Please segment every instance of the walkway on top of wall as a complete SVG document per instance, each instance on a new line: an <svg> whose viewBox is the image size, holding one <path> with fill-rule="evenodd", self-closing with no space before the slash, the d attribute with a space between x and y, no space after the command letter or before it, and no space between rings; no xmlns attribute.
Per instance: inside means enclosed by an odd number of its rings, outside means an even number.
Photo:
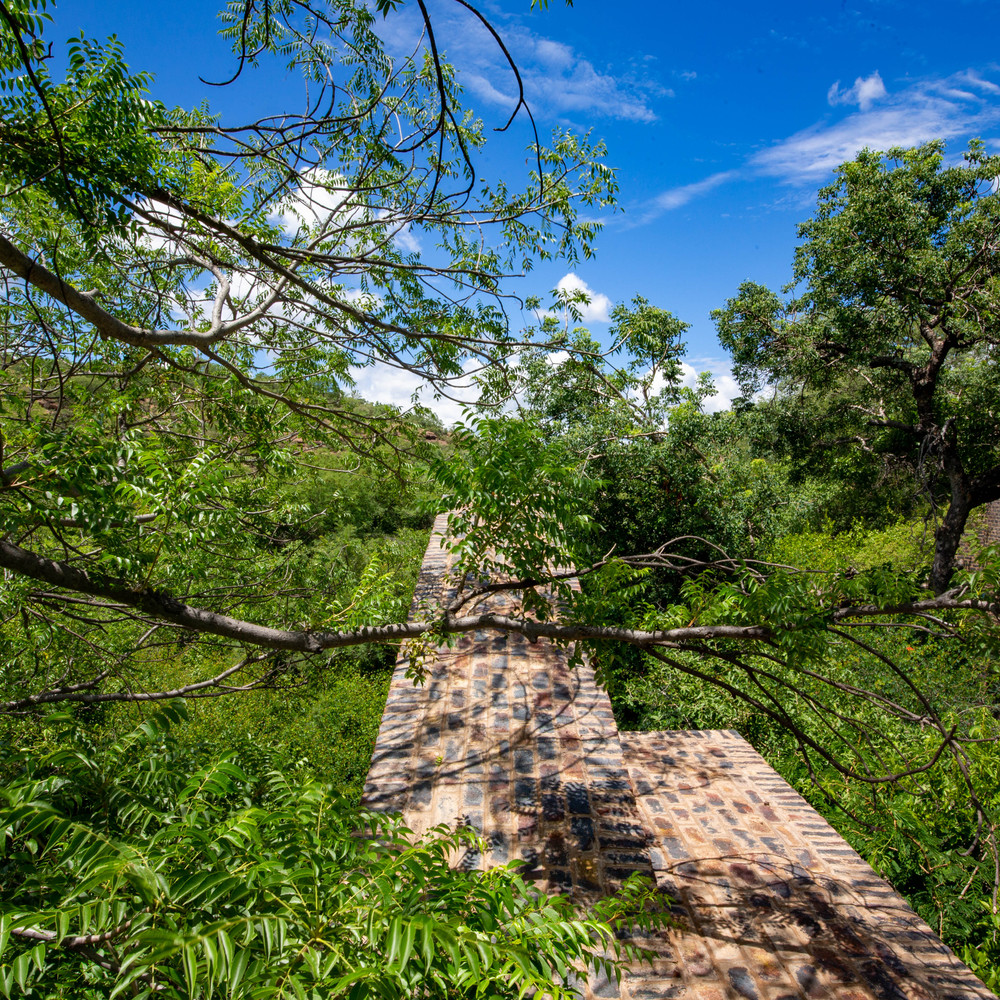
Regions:
<svg viewBox="0 0 1000 1000"><path fill-rule="evenodd" d="M476 632L439 651L423 687L414 686L399 663L391 687L363 801L371 808L400 812L418 834L439 823L472 825L490 845L487 856L465 856L463 864L485 867L521 857L544 888L568 892L579 901L612 892L633 871L652 876L674 901L681 929L663 932L648 944L660 955L654 966L636 967L619 986L604 979L589 983L588 996L601 998L711 1000L949 1000L994 997L913 911L735 731L618 733L607 695L596 687L590 667L569 668L565 653L547 643ZM438 601L447 585L448 557L440 543L446 521L437 519L413 603Z"/></svg>

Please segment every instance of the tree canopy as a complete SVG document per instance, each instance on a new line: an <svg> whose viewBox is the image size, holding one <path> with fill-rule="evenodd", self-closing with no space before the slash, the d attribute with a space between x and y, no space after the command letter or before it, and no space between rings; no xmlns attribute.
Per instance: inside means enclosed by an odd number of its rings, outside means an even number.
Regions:
<svg viewBox="0 0 1000 1000"><path fill-rule="evenodd" d="M686 395L677 388L684 322L641 298L614 311L614 344L605 357L587 333L544 314L536 330L513 330L504 309L506 276L541 256L589 254L596 226L575 213L613 198L615 176L585 139L558 132L548 147L533 141L523 192L478 173L486 127L466 108L423 5L424 48L393 59L376 28L392 10L341 0L312 5L233 3L222 14L238 74L271 57L304 77L307 108L231 125L206 111L174 110L144 96L154 82L127 69L116 42L71 41L64 81L50 75L44 6L5 7L2 126L13 154L4 163L3 429L0 564L12 578L2 600L12 634L11 673L23 680L8 712L53 702L216 694L274 681L292 658L374 643L424 643L484 627L594 646L619 642L662 658L666 651L731 664L738 676L704 680L729 686L788 726L789 676L774 673L766 700L758 699L763 656L790 665L827 656L825 644L874 617L984 611L992 607L988 578L947 589L937 562L930 596L910 577L834 575L827 580L743 561L756 554L754 516L730 516L732 492L703 453L721 445L697 412L708 386ZM992 162L974 147L967 167L942 170L938 150L901 154L898 170L873 153L843 168L807 227L797 271L810 290L791 320L771 293L748 287L720 321L745 382L759 371L817 381L839 365L864 382L863 357L880 376L865 383L899 407L919 388L910 425L896 412L871 418L949 464L965 436L960 420L940 414L939 374L952 356L975 393L991 393L980 373L994 342L986 312L994 290ZM442 508L452 510L459 573L485 582L420 620L401 622L370 577L346 607L317 607L314 582L281 539L302 531L304 511L269 484L322 447L401 474L415 452L414 425L349 398L352 370L371 364L405 367L441 391L484 366L485 402L501 409L524 392L525 420L502 413L472 419L454 456L431 456ZM146 644L184 641L197 636L230 658L222 669L167 690L137 692L124 677ZM991 447L980 444L953 479L986 496L996 475ZM648 572L675 580L648 608L613 597ZM525 591L524 613L507 617L482 611L478 598L498 587ZM613 541L593 530L595 509L636 536ZM820 739L797 727L804 745L834 760ZM563 583L571 572L592 578L581 595ZM895 271L871 255L901 246ZM569 353L553 372L543 352L556 346ZM572 319L579 303L565 294L557 304ZM955 738L938 718L942 746Z"/></svg>
<svg viewBox="0 0 1000 1000"><path fill-rule="evenodd" d="M912 578L833 576L827 581L741 561L756 554L754 516L730 515L732 492L698 446L708 428L697 412L708 386L686 396L677 388L683 322L641 298L614 311L614 344L605 357L586 332L545 315L535 330L514 330L504 310L506 276L541 256L589 254L596 226L575 213L613 198L614 176L586 140L564 133L531 145L524 191L478 173L486 127L466 108L422 4L425 47L393 59L379 38L378 21L392 11L341 0L312 5L232 3L222 16L239 74L272 57L304 77L307 108L231 125L205 111L174 110L144 96L152 81L128 70L116 42L69 44L65 81L50 77L44 7L6 9L3 122L13 153L6 163L1 262L5 269L1 564L11 576L3 613L13 629L12 673L24 681L8 712L52 702L215 694L275 681L292 658L374 643L423 643L483 627L584 644L620 643L662 657L668 650L733 665L740 677L704 679L731 687L789 726L789 677L774 674L766 701L744 686L762 684L760 653L785 663L826 656L824 643L872 617L989 610L987 583L922 593ZM830 370L822 352L855 367L869 327L882 339L888 388L919 384L933 362L993 346L973 320L986 306L977 299L913 319L948 293L920 283L901 305L885 290L881 265L850 269L856 231L867 246L919 244L940 288L989 272L993 196L982 188L995 165L973 149L970 167L942 172L937 151L907 153L896 171L872 154L844 167L809 225L797 266L812 291L807 319L777 319L778 299L750 288L739 302L766 302L770 326L749 307L732 303L721 326L744 378L793 363L803 379ZM400 475L415 452L414 425L349 398L352 370L373 363L407 368L441 391L482 367L487 404L503 408L524 393L525 419L503 414L473 419L453 457L431 456L442 509L452 509L460 573L527 594L520 616L486 614L476 587L419 621L399 621L370 579L346 608L320 611L296 552L275 539L300 531L304 511L268 485L316 448L338 448ZM168 690L138 692L121 678L144 646L197 636L230 658L223 668ZM651 608L614 598L630 574L673 578ZM938 441L946 426L931 407L910 428L914 441ZM594 511L624 529L612 546L594 527ZM581 595L566 588L560 566L593 579ZM919 279L907 245L894 288ZM834 760L820 739L797 727L804 744ZM572 319L579 303L564 294L557 304ZM545 347L569 352L554 371ZM954 738L938 719L943 746Z"/></svg>
<svg viewBox="0 0 1000 1000"><path fill-rule="evenodd" d="M817 215L801 226L793 280L799 294L787 301L751 281L716 316L721 341L734 355L734 373L749 396L767 384L821 398L822 413L814 413L827 447L859 447L874 455L901 455L912 468L914 486L941 510L929 586L939 594L948 587L963 532L972 509L1000 498L1000 384L994 375L1000 338L997 317L1000 300L1000 196L996 187L1000 158L986 155L980 142L972 144L961 165L946 165L943 143L932 143L913 150L865 151L838 169L835 182L820 192Z"/></svg>
<svg viewBox="0 0 1000 1000"><path fill-rule="evenodd" d="M420 430L389 410L360 406L349 397L355 373L369 365L409 371L439 392L500 363L520 346L505 310L504 276L548 257L590 254L596 226L577 217L578 206L599 206L614 197L615 177L588 139L558 131L546 146L534 134L521 191L507 178L481 174L486 125L464 107L427 12L418 4L427 44L409 55L389 55L378 34L378 23L396 7L337 0L310 5L291 1L270 4L232 3L223 12L223 33L233 41L235 74L272 59L302 77L301 109L271 108L251 122L226 122L205 109L172 109L147 96L154 81L127 68L119 43L74 39L60 55L66 78L54 79L44 3L4 6L1 125L5 147L0 263L4 274L0 564L19 579L74 592L107 615L113 605L165 622L280 648L288 641L233 628L214 611L191 613L187 601L212 591L253 600L260 583L244 554L248 531L269 505L256 481L285 468L300 448L347 449L400 474ZM61 599L14 587L7 610ZM291 648L327 647L299 629ZM278 523L295 515L269 508Z"/></svg>
<svg viewBox="0 0 1000 1000"><path fill-rule="evenodd" d="M994 766L998 562L959 572L954 556L970 510L1000 494L995 366L999 162L974 145L964 166L945 166L941 147L859 155L822 193L796 261L797 298L747 284L717 317L746 393L775 386L776 404L711 415L701 406L712 387L679 384L685 322L640 296L615 308L608 351L580 326L579 294L522 303L538 323L520 330L510 280L544 258L589 256L598 227L585 216L614 200L617 183L600 144L561 130L542 143L520 89L512 117L485 123L468 106L425 4L415 3L424 38L411 54L387 50L380 28L401 3L352 0L231 0L222 15L237 77L272 59L303 81L300 110L276 107L247 122L157 102L154 79L129 69L119 43L79 38L52 54L44 0L0 3L0 277L0 591L2 714L39 716L47 707L193 699L297 685L342 649L400 645L418 674L421 655L459 633L487 629L549 639L591 658L621 707L673 725L683 698L782 732L825 797L838 792L862 815L889 785L910 801L954 802L941 853L963 838L976 884L992 880L994 795L980 791ZM30 974L48 990L48 950L81 958L88 990L107 973L152 993L154 966L169 965L177 991L244 975L219 913L231 904L258 915L242 939L261 970L276 956L310 989L336 973L343 995L361 995L342 966L306 968L291 953L313 936L315 912L283 850L306 853L329 900L350 909L354 891L396 944L351 958L386 996L409 988L400 954L420 945L424 975L465 991L467 957L488 937L494 987L514 964L534 983L553 973L547 952L529 957L534 905L506 872L475 914L461 904L415 920L407 905L448 882L442 858L462 840L444 838L409 853L390 826L381 848L356 845L346 825L326 818L329 787L245 773L230 758L197 768L195 790L168 738L172 707L107 754L82 746L76 719L55 718L59 747L39 762L24 752L7 796L20 890L52 890L0 926L31 931L0 985L9 992ZM821 533L828 480L797 482L779 448L758 447L782 419L802 437L818 416L828 445L898 458L934 504L944 506L932 566L912 544L906 564ZM351 528L390 517L426 528L432 512L450 510L458 594L406 621L407 588L361 545L345 591L345 552L314 544L341 508L353 510ZM447 437L429 414L371 405L351 395L357 372L373 365L408 371L442 395L478 377L484 405ZM279 872L295 921L275 916L259 884L188 882L192 842L221 864ZM485 143L513 141L516 120L532 135L519 182L486 173ZM555 903L540 927L573 961L599 960L588 944L601 929L570 926ZM105 780L119 750L126 774L150 796L129 806ZM159 871L136 873L135 845L153 838ZM222 952L212 952L182 916L197 907ZM508 614L488 610L484 599L504 589L523 595ZM466 0L456 1L507 56L501 36ZM163 904L123 908L159 878ZM99 784L107 815L80 817ZM59 914L83 895L76 934ZM59 869L67 842L79 863L71 878ZM110 885L103 909L87 894Z"/></svg>

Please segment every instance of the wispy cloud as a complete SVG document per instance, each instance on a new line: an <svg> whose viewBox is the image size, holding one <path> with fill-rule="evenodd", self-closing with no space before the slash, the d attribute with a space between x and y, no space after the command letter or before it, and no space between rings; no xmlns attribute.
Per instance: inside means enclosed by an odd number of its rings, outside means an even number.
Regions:
<svg viewBox="0 0 1000 1000"><path fill-rule="evenodd" d="M955 75L954 79L984 93L992 95L1000 95L1000 85L985 79L971 69Z"/></svg>
<svg viewBox="0 0 1000 1000"><path fill-rule="evenodd" d="M1000 84L971 69L948 76L912 82L895 93L889 92L877 71L856 81L851 88L841 89L838 81L826 95L831 106L856 105L858 109L833 122L825 120L778 141L749 157L741 168L719 172L692 183L668 189L652 199L635 214L635 224L643 224L708 193L723 184L739 178L770 177L788 184L813 186L824 181L838 165L855 157L862 148L884 150L894 147L912 147L934 139L965 141L1000 126Z"/></svg>
<svg viewBox="0 0 1000 1000"><path fill-rule="evenodd" d="M617 73L611 68L599 69L568 45L533 33L521 27L507 27L505 41L514 55L521 73L529 103L544 113L566 115L588 114L639 122L653 122L657 117L650 100L654 95L667 96L667 92L647 78L638 77L629 72ZM480 70L463 78L470 91L490 103L511 106L514 100L514 82L510 70L492 39L484 34L471 33L462 44L463 54L472 56Z"/></svg>
<svg viewBox="0 0 1000 1000"><path fill-rule="evenodd" d="M666 212L679 208L737 177L740 172L733 170L713 174L703 180L671 188L652 199L645 212L638 221L641 223L650 221Z"/></svg>
<svg viewBox="0 0 1000 1000"><path fill-rule="evenodd" d="M840 164L852 158L863 148L880 149L915 146L933 139L968 139L1000 123L1000 104L995 100L997 84L969 72L943 78L919 81L892 95L887 94L878 107L865 106L858 95L860 110L833 124L820 123L797 133L752 156L748 164L759 173L793 183L813 184L821 180Z"/></svg>
<svg viewBox="0 0 1000 1000"><path fill-rule="evenodd" d="M652 103L657 99L673 96L672 91L658 83L641 60L631 67L598 67L571 46L532 31L517 18L510 17L503 26L503 38L521 74L527 100L535 112L543 115L604 117L644 123L658 119ZM438 42L459 72L459 80L472 95L489 104L512 111L518 93L515 78L495 40L470 13L445 8L434 16ZM409 8L387 20L389 44L400 51L413 49L419 37L420 23Z"/></svg>

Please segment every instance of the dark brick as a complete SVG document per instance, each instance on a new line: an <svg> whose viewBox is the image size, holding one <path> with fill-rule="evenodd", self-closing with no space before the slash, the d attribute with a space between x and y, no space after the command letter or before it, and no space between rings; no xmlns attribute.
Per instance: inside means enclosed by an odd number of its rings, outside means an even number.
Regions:
<svg viewBox="0 0 1000 1000"><path fill-rule="evenodd" d="M576 782L568 782L565 786L565 792L567 807L568 811L573 814L589 814L591 810L589 798L586 787Z"/></svg>
<svg viewBox="0 0 1000 1000"><path fill-rule="evenodd" d="M560 796L556 794L543 794L541 801L543 818L547 821L554 822L563 819L565 814Z"/></svg>
<svg viewBox="0 0 1000 1000"><path fill-rule="evenodd" d="M518 778L515 782L515 805L520 809L531 809L535 807L537 799L536 786L535 781L530 778Z"/></svg>
<svg viewBox="0 0 1000 1000"><path fill-rule="evenodd" d="M583 816L573 816L571 819L571 832L576 841L576 849L583 851L587 851L591 849L594 844L594 830L593 823L590 818Z"/></svg>

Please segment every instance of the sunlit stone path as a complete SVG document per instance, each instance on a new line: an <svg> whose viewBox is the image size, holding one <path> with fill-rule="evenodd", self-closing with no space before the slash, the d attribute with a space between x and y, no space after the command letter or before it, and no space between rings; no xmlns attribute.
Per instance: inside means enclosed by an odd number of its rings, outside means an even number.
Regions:
<svg viewBox="0 0 1000 1000"><path fill-rule="evenodd" d="M947 1000L994 997L903 901L735 731L618 733L607 696L596 688L590 668L569 668L565 653L547 643L476 633L438 652L424 686L414 687L400 662L393 679L365 793L366 806L400 812L417 833L441 823L472 825L490 846L485 855L466 856L461 863L480 868L520 858L543 887L569 893L580 902L612 891L634 870L653 878L674 901L679 927L650 942L659 960L631 971L620 986L602 979L589 984L590 996L602 998L712 1000ZM440 543L446 520L436 523L413 604L436 601L447 587L448 558Z"/></svg>

